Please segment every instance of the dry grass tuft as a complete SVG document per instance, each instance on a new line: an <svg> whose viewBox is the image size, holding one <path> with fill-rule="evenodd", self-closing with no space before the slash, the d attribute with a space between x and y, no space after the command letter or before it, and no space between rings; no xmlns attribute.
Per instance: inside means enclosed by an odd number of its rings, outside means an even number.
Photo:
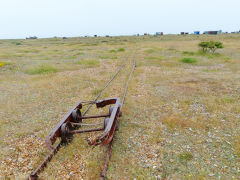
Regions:
<svg viewBox="0 0 240 180"><path fill-rule="evenodd" d="M240 159L240 136L236 136L238 137L235 137L233 143L234 152Z"/></svg>
<svg viewBox="0 0 240 180"><path fill-rule="evenodd" d="M31 68L26 70L25 73L30 75L41 74L46 74L59 72L57 71L59 70L51 66L47 65L41 65L35 68Z"/></svg>
<svg viewBox="0 0 240 180"><path fill-rule="evenodd" d="M85 60L80 60L76 62L75 63L80 65L86 68L89 68L98 67L100 64L99 60L91 59L83 59Z"/></svg>

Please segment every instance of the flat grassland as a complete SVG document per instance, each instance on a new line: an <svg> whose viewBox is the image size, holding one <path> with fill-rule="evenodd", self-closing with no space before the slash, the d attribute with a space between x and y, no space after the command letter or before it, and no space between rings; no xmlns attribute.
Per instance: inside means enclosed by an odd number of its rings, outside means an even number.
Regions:
<svg viewBox="0 0 240 180"><path fill-rule="evenodd" d="M169 35L156 37L152 36L128 37L71 38L65 39L58 38L30 40L0 40L0 179L24 179L43 159L48 152L44 144L45 138L52 128L75 103L81 100L92 100L125 59L126 63L125 68L113 83L102 95L100 99L112 97L121 97L126 79L131 67L134 51L137 50L136 58L137 66L130 84L118 131L114 140L112 156L108 172L108 179L210 179L235 179L240 178L240 35L235 34L211 36L205 35L195 36L191 35L185 36ZM106 147L90 147L85 139L89 134L76 135L72 143L61 149L40 177L44 179L98 179L104 162ZM216 54L203 54L198 52L198 42L212 40L223 42L224 49L218 50Z"/></svg>

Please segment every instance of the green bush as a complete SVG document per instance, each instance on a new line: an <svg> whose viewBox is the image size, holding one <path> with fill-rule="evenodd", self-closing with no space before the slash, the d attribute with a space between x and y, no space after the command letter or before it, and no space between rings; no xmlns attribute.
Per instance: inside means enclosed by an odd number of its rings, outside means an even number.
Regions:
<svg viewBox="0 0 240 180"><path fill-rule="evenodd" d="M58 71L57 69L52 67L48 65L40 65L39 67L28 69L24 72L31 75L40 74L45 74L58 72Z"/></svg>
<svg viewBox="0 0 240 180"><path fill-rule="evenodd" d="M208 42L202 42L197 45L202 49L203 52L210 52L214 53L217 49L219 49L223 48L223 43L221 42L210 41Z"/></svg>
<svg viewBox="0 0 240 180"><path fill-rule="evenodd" d="M22 43L20 42L12 42L12 44L18 45L22 45Z"/></svg>
<svg viewBox="0 0 240 180"><path fill-rule="evenodd" d="M114 53L117 51L113 49L108 52Z"/></svg>
<svg viewBox="0 0 240 180"><path fill-rule="evenodd" d="M125 51L125 49L124 48L120 48L116 51L121 52Z"/></svg>
<svg viewBox="0 0 240 180"><path fill-rule="evenodd" d="M181 59L181 62L186 63L196 63L198 61L194 58L190 58L189 57Z"/></svg>
<svg viewBox="0 0 240 180"><path fill-rule="evenodd" d="M108 51L112 53L119 52L124 52L126 50L124 48L120 48L116 50L113 49Z"/></svg>

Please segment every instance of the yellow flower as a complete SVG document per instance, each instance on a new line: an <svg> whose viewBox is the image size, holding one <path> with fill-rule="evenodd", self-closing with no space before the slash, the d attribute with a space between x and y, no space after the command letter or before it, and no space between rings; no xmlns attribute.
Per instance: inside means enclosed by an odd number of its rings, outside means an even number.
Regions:
<svg viewBox="0 0 240 180"><path fill-rule="evenodd" d="M0 63L0 67L5 65L5 63L1 62Z"/></svg>

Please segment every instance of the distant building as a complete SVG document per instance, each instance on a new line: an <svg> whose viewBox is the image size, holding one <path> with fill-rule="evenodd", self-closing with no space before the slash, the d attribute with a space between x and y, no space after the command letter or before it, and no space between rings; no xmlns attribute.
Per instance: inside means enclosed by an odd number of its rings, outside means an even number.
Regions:
<svg viewBox="0 0 240 180"><path fill-rule="evenodd" d="M67 39L67 37L63 37L63 39Z"/></svg>
<svg viewBox="0 0 240 180"><path fill-rule="evenodd" d="M163 32L156 32L155 35L158 36L163 35Z"/></svg>
<svg viewBox="0 0 240 180"><path fill-rule="evenodd" d="M186 32L182 32L179 34L184 35L188 35L190 33Z"/></svg>
<svg viewBox="0 0 240 180"><path fill-rule="evenodd" d="M94 35L94 37L97 37L97 35Z"/></svg>
<svg viewBox="0 0 240 180"><path fill-rule="evenodd" d="M202 34L215 35L219 34L218 33L218 31L206 31Z"/></svg>
<svg viewBox="0 0 240 180"><path fill-rule="evenodd" d="M144 36L148 35L148 33L144 33Z"/></svg>
<svg viewBox="0 0 240 180"><path fill-rule="evenodd" d="M37 39L37 37L35 36L29 36L31 37L26 37L26 39Z"/></svg>
<svg viewBox="0 0 240 180"><path fill-rule="evenodd" d="M195 36L196 35L200 35L200 31L194 31Z"/></svg>

